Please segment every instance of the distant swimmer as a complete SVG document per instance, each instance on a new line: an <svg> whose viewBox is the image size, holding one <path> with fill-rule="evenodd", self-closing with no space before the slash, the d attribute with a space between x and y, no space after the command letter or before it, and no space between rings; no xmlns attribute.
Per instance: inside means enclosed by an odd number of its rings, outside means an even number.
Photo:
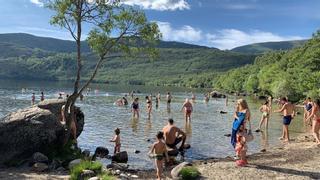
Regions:
<svg viewBox="0 0 320 180"><path fill-rule="evenodd" d="M44 92L42 90L40 100L43 101L44 101Z"/></svg>
<svg viewBox="0 0 320 180"><path fill-rule="evenodd" d="M123 103L123 99L121 98L119 99L117 99L114 104L118 106L123 106L124 104Z"/></svg>
<svg viewBox="0 0 320 180"><path fill-rule="evenodd" d="M63 93L59 93L59 95L58 99L63 99L62 94Z"/></svg>
<svg viewBox="0 0 320 180"><path fill-rule="evenodd" d="M187 97L186 99L182 106L181 110L185 109L184 110L185 119L186 123L188 120L191 121L191 114L193 110L193 108L192 104Z"/></svg>
<svg viewBox="0 0 320 180"><path fill-rule="evenodd" d="M35 93L32 93L31 102L32 105L36 104L35 103Z"/></svg>
<svg viewBox="0 0 320 180"><path fill-rule="evenodd" d="M126 97L128 96L126 95L122 98L123 104L123 105L127 106L128 105L128 101Z"/></svg>
<svg viewBox="0 0 320 180"><path fill-rule="evenodd" d="M139 101L138 103L139 99L140 98L135 98L131 106L133 114L133 118L134 117L138 116L136 117L139 118Z"/></svg>
<svg viewBox="0 0 320 180"><path fill-rule="evenodd" d="M204 97L204 102L207 103L209 102L209 94L205 94Z"/></svg>
<svg viewBox="0 0 320 180"><path fill-rule="evenodd" d="M286 97L284 97L280 99L280 104L282 105L281 109L276 110L273 112L282 112L283 114L283 129L282 136L278 139L283 140L284 140L288 142L290 141L289 134L288 126L290 125L291 121L293 118L295 114L295 106L291 103L290 103Z"/></svg>

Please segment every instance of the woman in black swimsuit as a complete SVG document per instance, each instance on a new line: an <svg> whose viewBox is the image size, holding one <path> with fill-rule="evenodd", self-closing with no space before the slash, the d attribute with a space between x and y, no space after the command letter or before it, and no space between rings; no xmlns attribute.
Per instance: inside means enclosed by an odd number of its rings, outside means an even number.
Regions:
<svg viewBox="0 0 320 180"><path fill-rule="evenodd" d="M139 98L135 98L131 106L133 114L133 117L137 116L138 119L139 117L139 103L138 102Z"/></svg>

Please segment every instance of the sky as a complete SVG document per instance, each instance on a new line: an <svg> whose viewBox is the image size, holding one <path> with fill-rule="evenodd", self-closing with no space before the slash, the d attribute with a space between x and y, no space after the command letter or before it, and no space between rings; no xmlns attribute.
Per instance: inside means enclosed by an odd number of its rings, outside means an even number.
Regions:
<svg viewBox="0 0 320 180"><path fill-rule="evenodd" d="M207 46L222 49L230 49L240 46L254 43L275 41L296 40L310 38L314 32L320 28L320 0L122 0L124 4L144 10L148 20L157 22L164 40L169 41L176 41ZM61 39L72 39L71 35L63 29L50 25L49 21L54 12L45 8L40 0L0 0L0 33L14 33L19 32L28 33L40 36L53 37ZM84 38L89 31L90 28L84 28Z"/></svg>

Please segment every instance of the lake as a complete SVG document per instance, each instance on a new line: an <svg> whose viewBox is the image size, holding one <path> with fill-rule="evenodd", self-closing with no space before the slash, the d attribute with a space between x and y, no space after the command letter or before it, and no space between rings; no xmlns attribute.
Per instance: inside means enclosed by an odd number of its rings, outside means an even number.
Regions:
<svg viewBox="0 0 320 180"><path fill-rule="evenodd" d="M209 158L210 157L219 157L234 156L234 151L230 143L230 137L225 137L224 134L230 134L236 97L230 97L228 106L225 105L225 99L210 99L209 103L205 104L203 93L209 91L204 89L191 89L179 87L157 87L135 86L128 86L97 84L94 84L89 87L93 90L85 94L84 101L78 101L76 105L80 106L85 115L85 124L84 129L78 140L79 146L83 149L88 149L93 153L97 146L106 146L112 153L114 144L108 141L113 137L115 127L119 127L121 131L121 151L127 151L129 155L129 164L131 168L148 169L153 168L153 161L147 155L149 148L154 140L156 133L166 125L169 117L173 118L179 128L186 132L187 136L187 143L191 144L191 148L185 152L185 159L189 160ZM72 93L72 83L60 82L46 82L14 81L0 80L0 118L10 112L30 106L32 92L36 92L36 100L39 101L40 97L40 92L44 91L46 99L51 98L57 98L59 92ZM277 113L273 113L270 120L268 132L260 133L254 133L255 137L254 141L249 143L249 154L258 152L262 149L267 149L272 146L281 144L277 137L281 137L282 125L282 117ZM141 92L137 95L140 99L140 119L132 119L129 107L119 107L114 105L114 102L132 90ZM194 105L194 109L190 126L185 124L183 113L179 110L186 97L191 97L191 92L195 92L197 99ZM150 119L147 118L145 96L151 94L156 94L160 92L163 100L160 103L159 108L155 109L155 104L153 101L153 111ZM258 110L262 102L247 97L252 114L252 124L254 131L260 120L261 114ZM290 126L290 134L293 138L298 134L305 131L302 120L302 115L297 115ZM170 112L168 112L165 100L165 93L171 90L173 97ZM138 154L134 153L135 149L142 152ZM226 111L228 114L220 114L220 111ZM109 163L107 159L102 161ZM22 88L26 89L22 93ZM278 107L273 105L274 109Z"/></svg>

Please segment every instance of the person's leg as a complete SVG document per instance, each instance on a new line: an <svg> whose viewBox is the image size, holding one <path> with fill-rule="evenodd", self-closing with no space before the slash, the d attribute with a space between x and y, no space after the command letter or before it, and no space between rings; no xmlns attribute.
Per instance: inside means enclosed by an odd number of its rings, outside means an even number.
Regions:
<svg viewBox="0 0 320 180"><path fill-rule="evenodd" d="M314 120L313 123L312 127L313 135L315 139L317 144L320 143L319 136L319 123L318 122Z"/></svg>
<svg viewBox="0 0 320 180"><path fill-rule="evenodd" d="M262 114L261 119L259 125L259 130L260 130L262 125L264 121L264 116Z"/></svg>
<svg viewBox="0 0 320 180"><path fill-rule="evenodd" d="M157 172L157 178L160 180L161 180L162 171L163 161L164 160L156 160Z"/></svg>
<svg viewBox="0 0 320 180"><path fill-rule="evenodd" d="M139 112L140 111L136 110L137 118L139 118Z"/></svg>
<svg viewBox="0 0 320 180"><path fill-rule="evenodd" d="M282 132L282 136L278 139L283 140L285 137L285 125L283 125Z"/></svg>
<svg viewBox="0 0 320 180"><path fill-rule="evenodd" d="M116 154L117 150L117 146L115 144L114 150L114 154Z"/></svg>
<svg viewBox="0 0 320 180"><path fill-rule="evenodd" d="M290 138L289 137L289 133L288 126L290 125L285 125L285 140L289 142Z"/></svg>
<svg viewBox="0 0 320 180"><path fill-rule="evenodd" d="M182 142L180 147L179 150L183 150L186 139L186 136L181 136Z"/></svg>
<svg viewBox="0 0 320 180"><path fill-rule="evenodd" d="M269 118L269 114L265 119L265 129L268 129Z"/></svg>

